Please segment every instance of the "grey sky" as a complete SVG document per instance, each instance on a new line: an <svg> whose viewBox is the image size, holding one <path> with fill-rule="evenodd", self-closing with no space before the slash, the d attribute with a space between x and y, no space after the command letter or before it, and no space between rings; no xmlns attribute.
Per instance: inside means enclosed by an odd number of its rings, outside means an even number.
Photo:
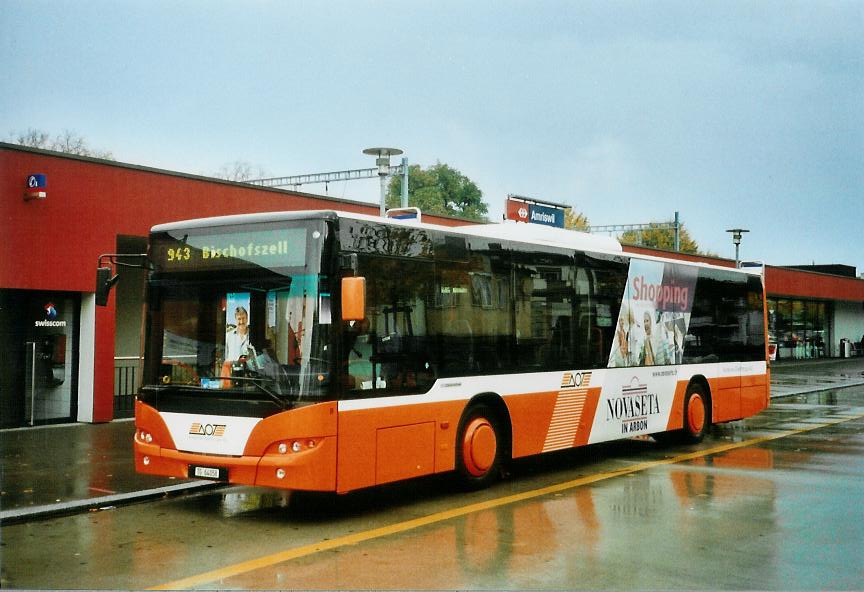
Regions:
<svg viewBox="0 0 864 592"><path fill-rule="evenodd" d="M123 161L206 175L239 158L281 175L372 166L362 148L381 145L401 147L411 162L427 166L440 159L476 180L497 220L508 192L570 203L597 225L670 219L676 209L701 247L731 258L734 252L725 228L749 227L741 256L777 264L833 262L864 266L864 2L159 2L45 2L5 0L0 5L0 135L32 127L57 132L70 128ZM330 185L330 196L376 200L377 181Z"/></svg>

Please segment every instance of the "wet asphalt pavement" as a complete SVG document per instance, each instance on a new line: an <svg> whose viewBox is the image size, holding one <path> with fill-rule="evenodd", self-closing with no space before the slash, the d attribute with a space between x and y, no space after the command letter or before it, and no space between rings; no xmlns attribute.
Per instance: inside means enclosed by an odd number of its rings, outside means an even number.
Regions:
<svg viewBox="0 0 864 592"><path fill-rule="evenodd" d="M297 494L255 488L227 487L106 509L4 525L0 539L0 584L3 588L172 589L678 589L859 590L864 582L864 523L860 519L864 498L864 385L784 396L757 417L714 427L703 443L690 446L659 446L648 438L613 442L514 462L508 478L483 491L465 493L440 476L353 492L347 495Z"/></svg>

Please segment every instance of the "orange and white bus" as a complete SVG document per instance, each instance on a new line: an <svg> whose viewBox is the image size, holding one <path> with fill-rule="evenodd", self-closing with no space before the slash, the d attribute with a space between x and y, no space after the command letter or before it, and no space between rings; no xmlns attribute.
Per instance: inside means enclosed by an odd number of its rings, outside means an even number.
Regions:
<svg viewBox="0 0 864 592"><path fill-rule="evenodd" d="M768 407L764 284L759 270L740 270L625 254L615 239L515 222L454 228L330 211L242 215L164 224L151 229L143 381L136 403L135 461L138 472L280 488L344 492L423 475L455 471L469 485L482 486L495 479L509 459L635 436L699 441L712 424L749 417Z"/></svg>

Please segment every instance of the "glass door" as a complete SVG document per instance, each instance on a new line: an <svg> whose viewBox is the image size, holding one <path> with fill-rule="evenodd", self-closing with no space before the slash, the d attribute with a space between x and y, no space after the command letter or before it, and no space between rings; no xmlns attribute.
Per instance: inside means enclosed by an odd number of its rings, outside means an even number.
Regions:
<svg viewBox="0 0 864 592"><path fill-rule="evenodd" d="M0 339L7 354L7 371L0 374L0 427L28 426L73 420L77 412L77 344L79 331L80 297L78 293L16 290L0 290Z"/></svg>

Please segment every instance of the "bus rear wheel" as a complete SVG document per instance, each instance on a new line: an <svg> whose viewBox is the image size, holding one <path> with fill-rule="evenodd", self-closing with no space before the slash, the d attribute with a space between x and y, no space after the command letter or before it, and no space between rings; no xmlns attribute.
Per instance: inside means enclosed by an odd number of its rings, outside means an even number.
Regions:
<svg viewBox="0 0 864 592"><path fill-rule="evenodd" d="M461 421L456 443L456 464L461 483L472 490L488 486L500 476L503 444L500 422L497 416L488 406L480 404L470 408Z"/></svg>
<svg viewBox="0 0 864 592"><path fill-rule="evenodd" d="M684 428L683 426L682 437L683 441L691 443L697 443L702 441L710 425L710 411L708 405L708 397L700 384L693 383L687 389L684 401L683 412Z"/></svg>
<svg viewBox="0 0 864 592"><path fill-rule="evenodd" d="M682 412L683 418L683 427L677 430L653 434L653 438L659 443L664 445L668 444L697 443L703 440L711 424L710 411L710 399L701 384L693 382L689 385L685 393Z"/></svg>

